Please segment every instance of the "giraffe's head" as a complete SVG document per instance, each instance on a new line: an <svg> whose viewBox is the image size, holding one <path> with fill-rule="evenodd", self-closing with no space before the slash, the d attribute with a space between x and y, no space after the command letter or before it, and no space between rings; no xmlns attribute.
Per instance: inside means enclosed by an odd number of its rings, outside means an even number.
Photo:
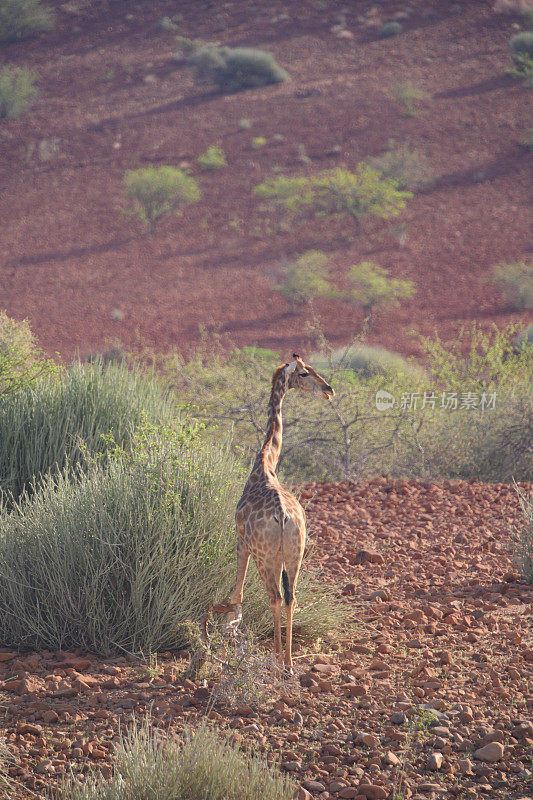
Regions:
<svg viewBox="0 0 533 800"><path fill-rule="evenodd" d="M329 399L334 396L334 390L312 367L304 363L299 355L293 353L293 360L286 364L284 368L287 372L288 378L288 382L287 387L297 389L304 392L316 394L321 393L325 399Z"/></svg>

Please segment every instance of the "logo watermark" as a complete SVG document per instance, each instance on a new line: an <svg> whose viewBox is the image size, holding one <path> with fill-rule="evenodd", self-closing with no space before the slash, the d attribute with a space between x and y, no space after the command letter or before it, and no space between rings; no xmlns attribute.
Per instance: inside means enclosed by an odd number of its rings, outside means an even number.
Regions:
<svg viewBox="0 0 533 800"><path fill-rule="evenodd" d="M375 406L378 411L389 411L395 406L401 411L411 411L428 409L461 410L473 410L478 409L482 411L494 410L496 407L497 393L474 392L470 391L458 392L436 392L432 391L416 392L405 392L400 395L398 402L392 393L383 389L376 391L375 400Z"/></svg>
<svg viewBox="0 0 533 800"><path fill-rule="evenodd" d="M389 392L385 390L379 390L376 392L375 401L376 407L378 411L386 411L392 409L395 404L395 399L394 395Z"/></svg>

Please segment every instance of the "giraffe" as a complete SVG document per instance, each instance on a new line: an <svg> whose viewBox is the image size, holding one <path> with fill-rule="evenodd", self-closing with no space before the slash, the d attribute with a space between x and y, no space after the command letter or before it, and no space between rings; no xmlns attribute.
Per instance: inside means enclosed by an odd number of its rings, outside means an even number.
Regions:
<svg viewBox="0 0 533 800"><path fill-rule="evenodd" d="M293 360L278 367L273 374L271 391L268 407L268 419L265 440L255 459L253 467L236 508L237 553L237 577L229 603L211 607L213 612L229 612L229 625L236 626L240 623L244 584L250 556L254 559L269 601L274 620L274 648L277 659L281 664L282 656L281 625L281 582L283 586L286 612L286 634L284 667L292 673L292 621L295 604L295 588L303 556L306 537L305 512L296 498L280 484L275 472L282 446L282 404L284 396L289 389L295 389L308 393L319 393L329 400L334 394L334 389L310 366L305 364L297 354L293 354Z"/></svg>

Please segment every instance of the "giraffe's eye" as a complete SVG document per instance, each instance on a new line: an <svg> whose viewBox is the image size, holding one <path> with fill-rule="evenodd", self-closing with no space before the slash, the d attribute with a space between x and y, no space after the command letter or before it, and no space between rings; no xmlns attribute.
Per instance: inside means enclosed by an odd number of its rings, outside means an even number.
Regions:
<svg viewBox="0 0 533 800"><path fill-rule="evenodd" d="M300 375L298 376L303 377L307 377L309 374L309 372L305 371L298 374Z"/></svg>

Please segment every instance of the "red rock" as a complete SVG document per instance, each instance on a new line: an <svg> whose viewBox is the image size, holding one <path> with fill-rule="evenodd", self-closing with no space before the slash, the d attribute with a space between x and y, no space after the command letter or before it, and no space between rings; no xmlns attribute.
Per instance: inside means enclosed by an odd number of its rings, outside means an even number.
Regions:
<svg viewBox="0 0 533 800"><path fill-rule="evenodd" d="M382 555L376 551L368 550L360 550L356 555L354 561L355 564L363 564L367 563L378 564L384 564L384 559Z"/></svg>
<svg viewBox="0 0 533 800"><path fill-rule="evenodd" d="M17 656L17 652L0 652L0 663L9 661L13 659Z"/></svg>
<svg viewBox="0 0 533 800"><path fill-rule="evenodd" d="M28 733L39 737L43 730L41 725L22 722L18 724L16 729L18 733L23 735Z"/></svg>
<svg viewBox="0 0 533 800"><path fill-rule="evenodd" d="M358 788L358 793L364 794L370 800L386 800L387 797L388 799L389 793L385 787L377 785L364 783L366 784L360 784Z"/></svg>
<svg viewBox="0 0 533 800"><path fill-rule="evenodd" d="M347 683L341 684L340 689L346 694L351 697L363 697L367 695L368 690L368 686L364 684L352 683Z"/></svg>
<svg viewBox="0 0 533 800"><path fill-rule="evenodd" d="M480 748L474 752L474 757L479 760L491 763L499 761L503 758L504 752L504 746L499 742L492 742Z"/></svg>
<svg viewBox="0 0 533 800"><path fill-rule="evenodd" d="M47 710L41 713L41 718L44 722L48 724L56 722L59 720L59 715L53 710Z"/></svg>

